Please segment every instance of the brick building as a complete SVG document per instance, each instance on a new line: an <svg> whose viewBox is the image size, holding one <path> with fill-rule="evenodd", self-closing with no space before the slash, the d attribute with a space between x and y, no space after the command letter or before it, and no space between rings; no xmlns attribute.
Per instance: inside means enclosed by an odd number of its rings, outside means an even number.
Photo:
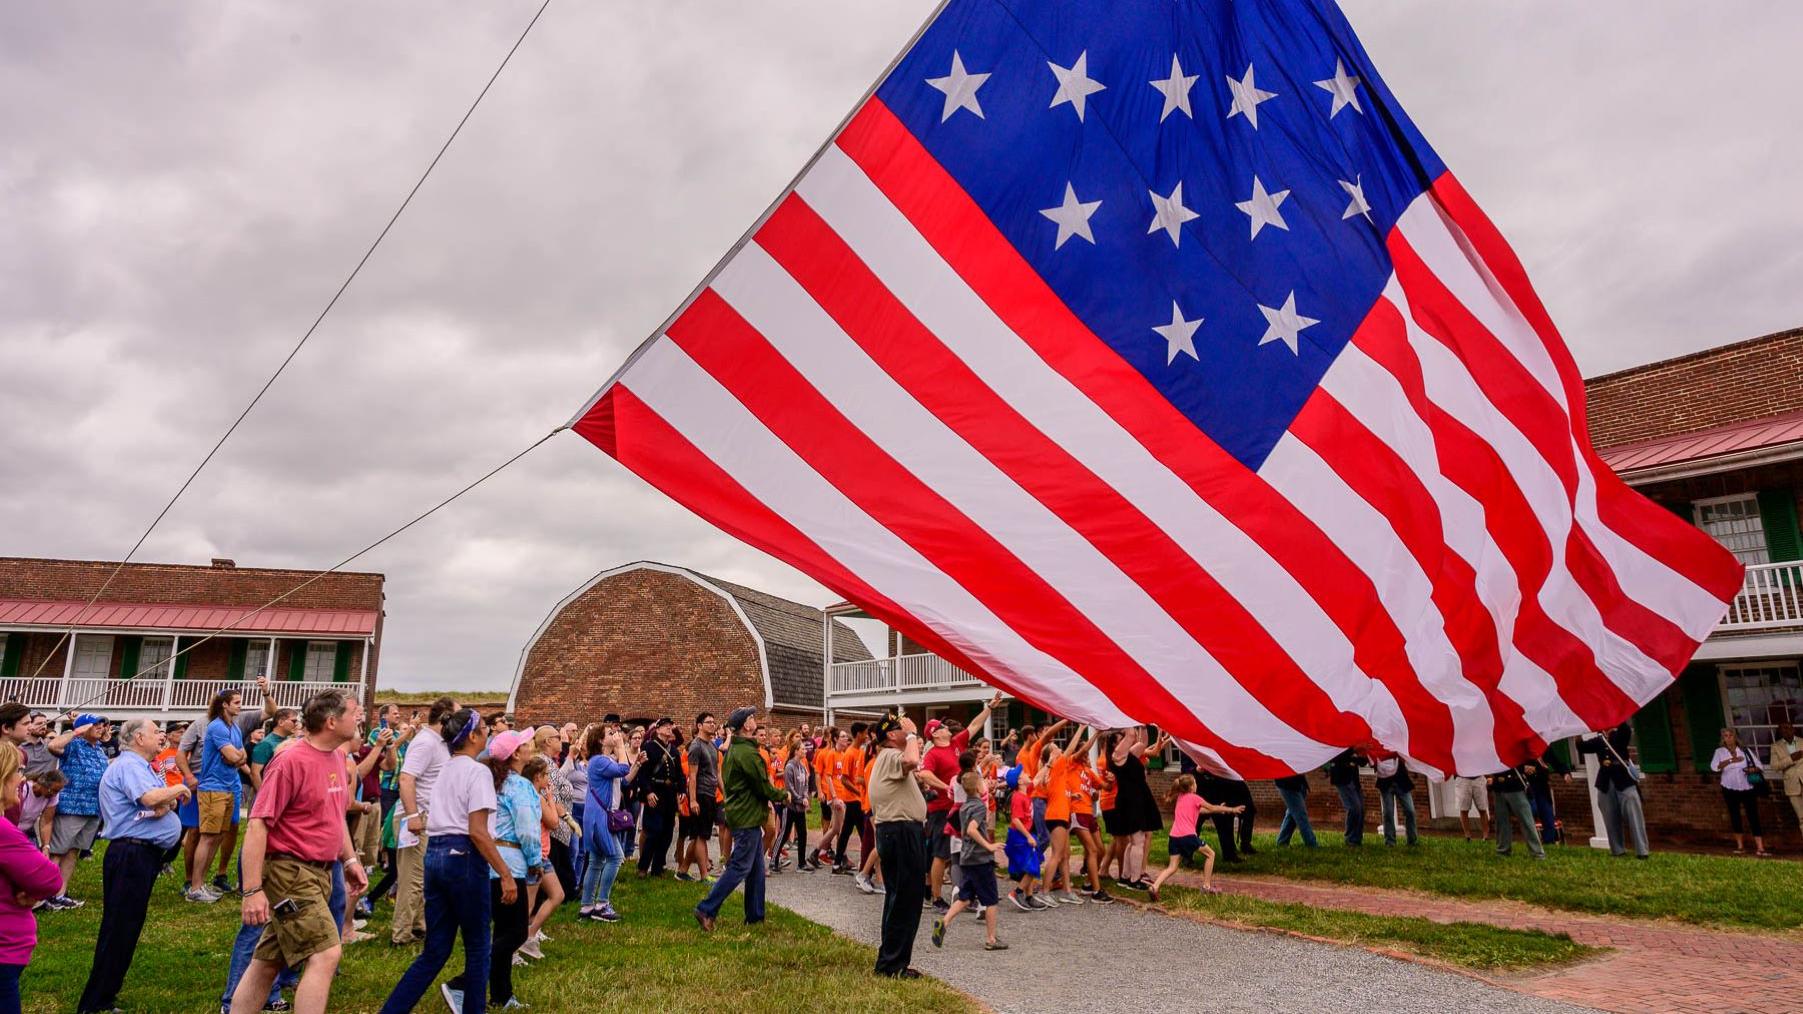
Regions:
<svg viewBox="0 0 1803 1014"><path fill-rule="evenodd" d="M51 713L76 708L113 718L191 719L203 715L214 694L226 686L242 686L248 705L262 704L252 683L258 675L271 675L279 703L294 707L322 688L352 686L367 703L376 684L384 611L384 576L372 573L343 573L238 567L230 560L216 559L208 566L132 563L120 570L97 602L87 605L117 564L111 562L0 558L0 697ZM311 579L311 583L272 608L257 609Z"/></svg>
<svg viewBox="0 0 1803 1014"><path fill-rule="evenodd" d="M718 713L747 704L777 715L779 721L820 720L824 706L822 680L826 618L822 610L682 568L639 561L599 573L558 604L523 649L507 705L525 722L593 721L610 712L637 721L668 715L685 724L703 710ZM835 623L834 658L843 663L871 657L852 630Z"/></svg>
<svg viewBox="0 0 1803 1014"><path fill-rule="evenodd" d="M1643 791L1649 827L1664 839L1719 840L1728 826L1716 776L1708 768L1720 727L1732 725L1765 756L1775 723L1785 715L1803 724L1803 538L1798 531L1799 497L1803 492L1803 328L1761 337L1596 378L1587 383L1591 435L1603 459L1637 490L1708 532L1749 566L1744 589L1676 684L1634 717L1637 758L1647 776ZM892 632L887 657L836 664L828 675L829 701L836 707L896 704L915 714L969 715L991 691L975 678ZM1593 833L1595 819L1586 781L1554 782L1560 818L1579 841ZM1803 842L1787 804L1769 799L1760 804L1769 842L1793 849ZM1417 804L1422 815L1450 824L1450 788L1417 779ZM1343 818L1337 798L1321 777L1311 793L1311 810L1321 827L1337 828ZM1253 785L1262 827L1273 826L1282 805L1269 782ZM995 721L998 729L1045 721L1044 713L1013 701ZM827 609L836 615L862 616L857 606L845 602ZM1375 794L1367 774L1368 820L1376 824ZM1574 759L1570 741L1552 745L1555 753Z"/></svg>

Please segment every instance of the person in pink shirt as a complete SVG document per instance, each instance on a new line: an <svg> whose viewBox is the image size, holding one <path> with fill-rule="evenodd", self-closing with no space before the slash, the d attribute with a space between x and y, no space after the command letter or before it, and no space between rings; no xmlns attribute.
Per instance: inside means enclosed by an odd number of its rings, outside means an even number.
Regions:
<svg viewBox="0 0 1803 1014"><path fill-rule="evenodd" d="M20 810L16 823L33 845L42 849L49 840L59 794L67 779L58 768L50 768L25 781L21 789Z"/></svg>
<svg viewBox="0 0 1803 1014"><path fill-rule="evenodd" d="M1213 851L1198 835L1199 818L1204 813L1240 813L1244 808L1219 806L1206 801L1196 792L1197 782L1193 775L1183 774L1175 778L1166 800L1175 799L1173 822L1168 842L1169 862L1156 878L1149 891L1150 901L1157 902L1161 885L1198 851L1204 856L1202 891L1209 893L1219 893L1219 889L1211 883L1215 857Z"/></svg>
<svg viewBox="0 0 1803 1014"><path fill-rule="evenodd" d="M20 975L29 962L37 940L36 920L31 908L38 902L59 892L62 881L60 869L10 821L0 820L0 1014L17 1014L21 1010ZM11 742L0 740L0 800L18 800L24 781L22 752Z"/></svg>

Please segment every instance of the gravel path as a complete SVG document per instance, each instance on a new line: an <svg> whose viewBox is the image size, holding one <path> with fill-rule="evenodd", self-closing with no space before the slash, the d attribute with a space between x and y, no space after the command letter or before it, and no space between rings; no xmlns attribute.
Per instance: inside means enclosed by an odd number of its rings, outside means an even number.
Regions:
<svg viewBox="0 0 1803 1014"><path fill-rule="evenodd" d="M984 952L981 921L960 915L941 950L930 945L931 913L923 913L914 966L983 1001L999 1013L1080 1014L1118 1006L1127 996L1136 1010L1330 1014L1379 1010L1391 1014L1482 1010L1489 1014L1566 1014L1586 1010L1494 987L1471 978L1367 952L1267 933L1232 930L1119 904L1062 907L1049 913L1024 913L1005 907L998 936L1012 946L1007 952ZM849 878L822 873L787 873L769 879L768 900L873 946L878 940L881 897L857 893Z"/></svg>

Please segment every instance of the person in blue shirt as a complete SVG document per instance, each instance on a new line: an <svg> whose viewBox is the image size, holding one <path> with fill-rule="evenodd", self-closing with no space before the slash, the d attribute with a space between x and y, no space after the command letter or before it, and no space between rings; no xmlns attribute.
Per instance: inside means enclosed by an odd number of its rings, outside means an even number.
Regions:
<svg viewBox="0 0 1803 1014"><path fill-rule="evenodd" d="M81 1014L114 1010L143 927L154 883L165 857L179 842L182 831L174 810L190 793L185 785L169 785L149 764L165 745L165 736L154 722L143 719L126 720L120 732L121 753L118 759L106 770L99 784L98 803L102 825L101 836L110 841L103 860L103 908L90 972L76 1010Z"/></svg>
<svg viewBox="0 0 1803 1014"><path fill-rule="evenodd" d="M203 739L201 768L198 780L198 836L189 884L183 895L186 900L210 904L218 901L223 893L206 883L206 872L224 837L235 831L240 809L241 773L248 761L237 719L241 710L241 698L238 689L220 691L210 705Z"/></svg>
<svg viewBox="0 0 1803 1014"><path fill-rule="evenodd" d="M58 864L63 877L64 891L46 901L46 906L55 909L77 908L82 903L68 897L66 891L80 856L91 850L101 825L98 791L103 773L107 770L108 761L101 745L108 724L102 717L90 714L71 715L71 728L48 741L49 750L60 757L60 765L67 782L58 800L58 807L47 852Z"/></svg>

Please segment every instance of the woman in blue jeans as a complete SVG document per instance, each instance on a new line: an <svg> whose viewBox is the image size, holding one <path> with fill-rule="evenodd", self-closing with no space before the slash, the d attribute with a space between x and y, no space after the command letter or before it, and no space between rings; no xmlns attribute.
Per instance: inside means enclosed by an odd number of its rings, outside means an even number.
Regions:
<svg viewBox="0 0 1803 1014"><path fill-rule="evenodd" d="M1299 831L1305 847L1314 848L1318 844L1310 822L1307 807L1308 781L1304 773L1276 779L1274 783L1283 801L1285 809L1276 838L1276 845L1287 846L1293 834Z"/></svg>
<svg viewBox="0 0 1803 1014"><path fill-rule="evenodd" d="M590 728L586 745L589 758L587 767L588 789L584 811L582 835L587 861L582 884L579 917L617 923L620 917L611 904L611 892L624 857L624 850L619 838L609 830L609 814L621 806L622 781L633 778L644 755L630 755L625 739L618 729L599 726Z"/></svg>
<svg viewBox="0 0 1803 1014"><path fill-rule="evenodd" d="M453 758L443 766L426 807L428 841L423 873L426 934L422 952L412 962L382 1007L383 1014L404 1014L413 1010L446 963L460 934L464 949L464 969L459 981L467 991L453 989L448 981L441 988L448 1006L457 1014L485 1014L491 939L490 869L501 878L501 902L512 904L518 889L489 830L489 818L497 805L492 772L475 758L487 746L487 730L478 712L465 707L447 717L441 731Z"/></svg>

